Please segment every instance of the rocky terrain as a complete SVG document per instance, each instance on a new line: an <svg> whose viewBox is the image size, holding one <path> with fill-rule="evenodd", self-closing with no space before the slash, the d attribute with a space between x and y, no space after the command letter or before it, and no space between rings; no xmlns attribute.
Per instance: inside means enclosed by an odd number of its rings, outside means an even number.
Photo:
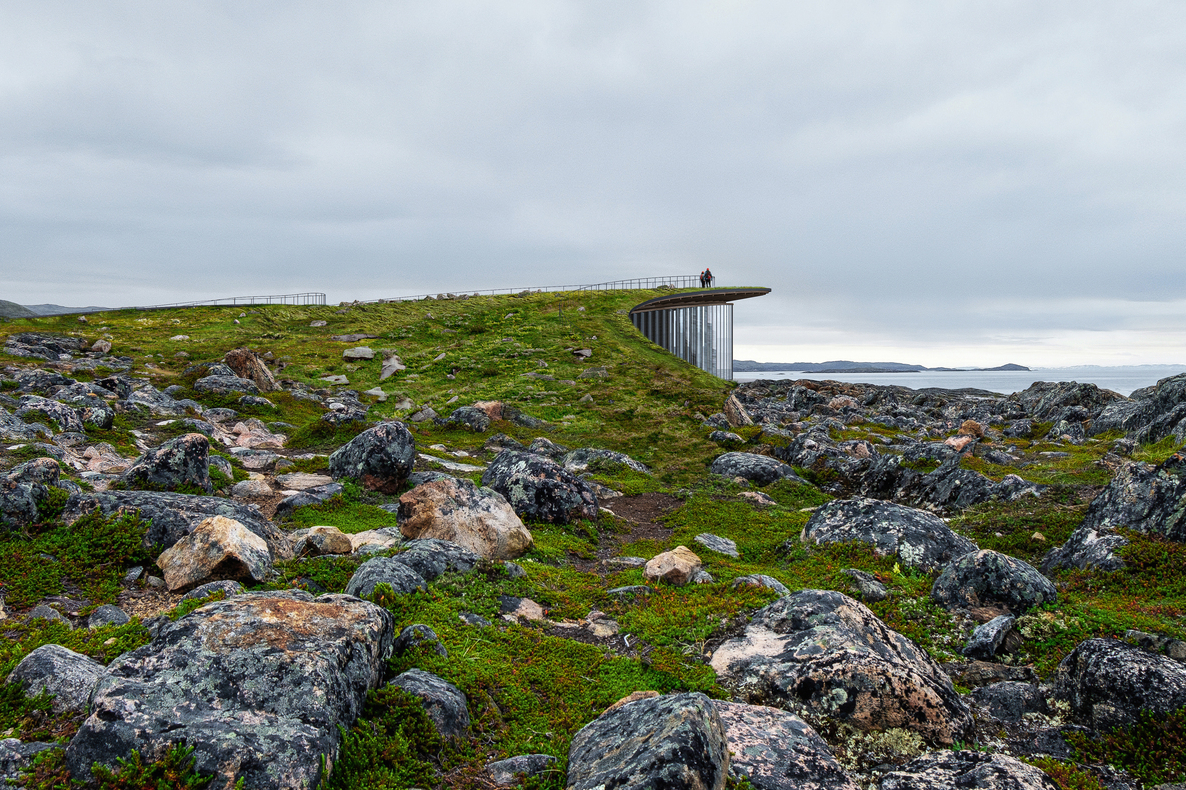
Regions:
<svg viewBox="0 0 1186 790"><path fill-rule="evenodd" d="M0 326L5 356L0 371L0 583L4 595L0 772L11 786L326 788L464 787L633 788L1144 788L1186 778L1186 584L1177 578L1186 539L1186 374L1124 397L1087 384L1042 382L1014 395L805 381L759 381L731 388L642 340L622 313L646 291L570 295L542 294L327 308L202 309L22 319Z"/></svg>

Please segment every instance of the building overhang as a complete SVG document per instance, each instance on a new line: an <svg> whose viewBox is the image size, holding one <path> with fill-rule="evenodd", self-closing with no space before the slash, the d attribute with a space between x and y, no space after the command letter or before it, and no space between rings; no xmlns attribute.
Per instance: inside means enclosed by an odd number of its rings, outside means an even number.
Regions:
<svg viewBox="0 0 1186 790"><path fill-rule="evenodd" d="M721 305L730 303L737 300L761 296L770 293L771 288L727 288L723 289L705 289L655 297L636 306L630 311L631 315L638 313L686 307Z"/></svg>

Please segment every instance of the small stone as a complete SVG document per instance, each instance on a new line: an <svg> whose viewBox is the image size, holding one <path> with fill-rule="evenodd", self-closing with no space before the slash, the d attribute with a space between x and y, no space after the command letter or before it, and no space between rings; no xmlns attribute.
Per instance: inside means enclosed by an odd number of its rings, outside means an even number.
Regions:
<svg viewBox="0 0 1186 790"><path fill-rule="evenodd" d="M712 551L735 558L739 558L738 550L735 542L729 539L720 537L709 533L701 533L694 538L695 541Z"/></svg>
<svg viewBox="0 0 1186 790"><path fill-rule="evenodd" d="M502 595L500 599L500 612L505 619L515 622L520 618L531 621L541 621L546 619L545 611L541 605L531 599Z"/></svg>
<svg viewBox="0 0 1186 790"><path fill-rule="evenodd" d="M679 546L674 549L657 555L648 562L644 569L644 577L651 581L666 581L671 584L682 585L689 583L702 564L700 559L695 553L683 546Z"/></svg>

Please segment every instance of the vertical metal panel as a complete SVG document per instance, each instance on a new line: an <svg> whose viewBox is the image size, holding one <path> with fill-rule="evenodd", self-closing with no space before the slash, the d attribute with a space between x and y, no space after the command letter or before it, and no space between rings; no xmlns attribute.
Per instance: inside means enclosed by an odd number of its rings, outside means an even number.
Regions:
<svg viewBox="0 0 1186 790"><path fill-rule="evenodd" d="M722 379L732 379L733 371L733 304L727 303L722 305L694 306L655 310L631 315L632 324L648 339L682 359Z"/></svg>

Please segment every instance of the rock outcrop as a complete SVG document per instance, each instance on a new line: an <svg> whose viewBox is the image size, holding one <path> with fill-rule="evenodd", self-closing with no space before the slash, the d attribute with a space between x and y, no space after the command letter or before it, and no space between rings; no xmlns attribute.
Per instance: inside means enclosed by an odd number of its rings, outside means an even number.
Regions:
<svg viewBox="0 0 1186 790"><path fill-rule="evenodd" d="M741 478L763 486L785 479L798 484L807 484L790 466L772 457L743 452L729 452L715 458L710 467L712 473L731 478Z"/></svg>
<svg viewBox="0 0 1186 790"><path fill-rule="evenodd" d="M1139 713L1166 714L1186 706L1186 665L1169 657L1150 653L1128 643L1109 639L1089 639L1080 644L1060 662L1052 677L1056 698L1069 702L1074 721L1102 732L1118 727L1127 727L1137 723Z"/></svg>
<svg viewBox="0 0 1186 790"><path fill-rule="evenodd" d="M948 609L1000 606L1017 615L1021 615L1036 607L1058 601L1057 590L1049 580L1026 562L992 550L979 550L957 558L948 564L933 584L931 597L934 602Z"/></svg>
<svg viewBox="0 0 1186 790"><path fill-rule="evenodd" d="M393 618L381 608L348 596L325 595L315 599L302 591L245 594L206 605L175 622L163 625L154 641L115 660L95 689L90 714L66 749L66 761L73 777L88 778L95 762L114 768L118 759L128 759L134 749L147 761L160 760L173 745L184 743L194 747L195 771L216 776L210 788L230 790L238 777L251 787L316 787L338 758L342 728L350 727L361 711L367 690L379 687L393 639Z"/></svg>
<svg viewBox="0 0 1186 790"><path fill-rule="evenodd" d="M969 736L973 724L971 711L956 693L949 678L925 652L898 633L888 628L864 605L838 592L802 589L757 611L742 637L724 642L712 656L711 663L722 683L735 690L738 695L754 704L800 704L817 716L842 720L863 731L902 728L912 730L931 742L945 745Z"/></svg>

